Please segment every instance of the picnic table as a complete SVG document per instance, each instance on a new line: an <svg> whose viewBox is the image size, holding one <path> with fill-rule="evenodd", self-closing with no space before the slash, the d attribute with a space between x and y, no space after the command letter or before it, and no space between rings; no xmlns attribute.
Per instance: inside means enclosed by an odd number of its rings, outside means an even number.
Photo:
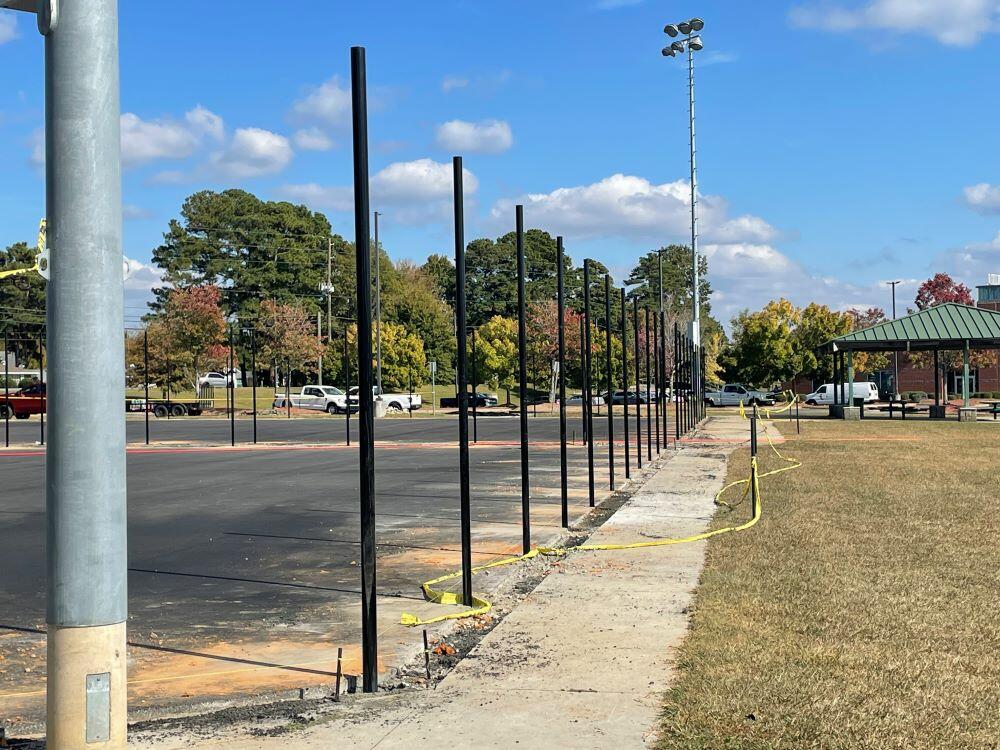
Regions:
<svg viewBox="0 0 1000 750"><path fill-rule="evenodd" d="M994 419L995 421L1000 413L1000 400L987 400L983 402L989 405L988 413L992 413Z"/></svg>

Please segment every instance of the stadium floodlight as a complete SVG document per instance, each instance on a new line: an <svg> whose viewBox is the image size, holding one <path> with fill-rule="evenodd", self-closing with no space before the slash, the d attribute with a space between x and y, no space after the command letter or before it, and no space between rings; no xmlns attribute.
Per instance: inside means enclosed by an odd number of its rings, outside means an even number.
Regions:
<svg viewBox="0 0 1000 750"><path fill-rule="evenodd" d="M692 25L688 22L682 22L677 25L678 30L683 34L688 35L692 32Z"/></svg>
<svg viewBox="0 0 1000 750"><path fill-rule="evenodd" d="M673 50L678 53L682 53L684 50L684 43L679 41L675 41L670 45Z"/></svg>
<svg viewBox="0 0 1000 750"><path fill-rule="evenodd" d="M699 51L703 49L703 43L700 36L697 36L689 38L691 39L687 42L692 50Z"/></svg>
<svg viewBox="0 0 1000 750"><path fill-rule="evenodd" d="M669 46L662 48L661 52L664 57L672 57L676 56L676 51Z"/></svg>
<svg viewBox="0 0 1000 750"><path fill-rule="evenodd" d="M677 25L669 24L663 27L664 33L671 37L677 37L679 32Z"/></svg>
<svg viewBox="0 0 1000 750"><path fill-rule="evenodd" d="M689 23L694 32L700 32L704 27L704 21L699 18L694 18L689 21Z"/></svg>

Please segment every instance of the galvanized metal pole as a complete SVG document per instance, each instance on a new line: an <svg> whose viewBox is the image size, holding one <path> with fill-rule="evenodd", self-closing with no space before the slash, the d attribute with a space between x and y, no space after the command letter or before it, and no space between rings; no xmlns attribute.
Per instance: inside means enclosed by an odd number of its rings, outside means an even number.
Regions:
<svg viewBox="0 0 1000 750"><path fill-rule="evenodd" d="M467 370L466 273L464 229L464 174L462 158L457 156L453 160L454 217L456 280L457 396L459 415L460 499L462 580L463 600L466 606L472 606L473 600L472 580L470 474L468 420Z"/></svg>
<svg viewBox="0 0 1000 750"><path fill-rule="evenodd" d="M614 445L613 402L613 393L614 387L613 378L612 355L611 282L610 274L605 274L605 320L606 338L605 377L608 398L607 407L608 442L609 486L613 492L615 488Z"/></svg>
<svg viewBox="0 0 1000 750"><path fill-rule="evenodd" d="M693 299L693 314L690 339L696 348L700 347L700 322L701 318L700 303L700 291L698 241L698 189L696 157L694 50L689 41L687 45L689 69L689 123L691 232ZM693 363L691 387L697 393L700 374L697 369L697 365Z"/></svg>
<svg viewBox="0 0 1000 750"><path fill-rule="evenodd" d="M523 215L523 205L517 205L515 210L516 216L517 289L518 303L518 334L519 368L521 489L522 515L522 549L525 554L530 551L529 461L527 407L527 375L526 354L527 346L524 236Z"/></svg>
<svg viewBox="0 0 1000 750"><path fill-rule="evenodd" d="M351 47L355 225L357 317L357 340L359 367L359 444L362 596L362 664L364 692L375 692L378 686L377 671L376 548L375 535L375 469L372 364L371 283L369 218L370 214L369 193L366 76L365 51L363 47Z"/></svg>
<svg viewBox="0 0 1000 750"><path fill-rule="evenodd" d="M229 394L229 411L231 438L231 446L235 448L235 399L236 395L235 388L235 382L234 341L233 330L230 326L229 337L229 362L228 360L229 371L227 377L227 390Z"/></svg>
<svg viewBox="0 0 1000 750"><path fill-rule="evenodd" d="M143 348L144 368L144 417L145 439L145 444L149 445L150 441L149 422L149 371L148 348L148 331L144 330Z"/></svg>
<svg viewBox="0 0 1000 750"><path fill-rule="evenodd" d="M126 628L127 613L125 397L120 140L118 21L116 0L59 3L57 21L46 36L46 176L48 235L53 254L48 285L47 321L52 409L46 468L47 534L47 740L53 750L91 746L106 750L126 747Z"/></svg>
<svg viewBox="0 0 1000 750"><path fill-rule="evenodd" d="M639 336L639 326L638 297L633 297L633 342L635 369L636 401L636 433L637 465L640 470L642 467L642 437L640 388L641 384L641 366Z"/></svg>
<svg viewBox="0 0 1000 750"><path fill-rule="evenodd" d="M564 278L564 257L563 236L558 236L556 240L558 341L558 365L560 456L560 477L561 523L563 528L569 527L568 504L568 462L567 443L565 370L565 301Z"/></svg>
<svg viewBox="0 0 1000 750"><path fill-rule="evenodd" d="M624 447L625 478L629 479L631 474L629 448L629 411L628 396L629 382L628 369L627 322L627 308L626 291L624 287L620 289L621 318L622 367L623 401L623 425Z"/></svg>
<svg viewBox="0 0 1000 750"><path fill-rule="evenodd" d="M591 322L590 299L590 281L589 260L585 258L583 267L584 273L584 325L585 335L583 346L585 352L584 361L584 381L588 443L588 487L590 507L594 507L596 503L594 464L593 410L591 382Z"/></svg>

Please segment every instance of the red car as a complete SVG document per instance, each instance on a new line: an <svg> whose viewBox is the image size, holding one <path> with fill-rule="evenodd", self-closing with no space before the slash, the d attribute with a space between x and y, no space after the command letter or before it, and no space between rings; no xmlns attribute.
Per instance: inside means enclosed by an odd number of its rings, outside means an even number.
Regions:
<svg viewBox="0 0 1000 750"><path fill-rule="evenodd" d="M25 419L34 414L41 414L46 412L46 383L39 383L19 390L7 397L0 391L0 419L6 419L12 416L18 419Z"/></svg>

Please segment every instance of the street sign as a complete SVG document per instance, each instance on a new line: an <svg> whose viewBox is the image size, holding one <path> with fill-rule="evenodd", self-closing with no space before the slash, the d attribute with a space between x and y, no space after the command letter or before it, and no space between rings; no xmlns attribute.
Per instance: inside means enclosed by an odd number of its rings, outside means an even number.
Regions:
<svg viewBox="0 0 1000 750"><path fill-rule="evenodd" d="M432 360L429 364L430 372L432 375L436 375L437 369L437 362Z"/></svg>

